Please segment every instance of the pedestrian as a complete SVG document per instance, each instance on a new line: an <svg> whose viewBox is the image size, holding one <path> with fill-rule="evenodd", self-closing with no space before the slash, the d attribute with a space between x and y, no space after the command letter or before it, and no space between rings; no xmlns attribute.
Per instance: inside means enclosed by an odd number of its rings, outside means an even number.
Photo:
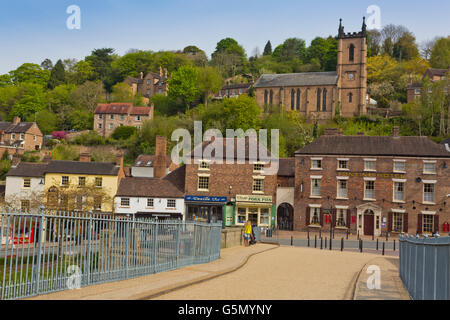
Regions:
<svg viewBox="0 0 450 320"><path fill-rule="evenodd" d="M251 237L252 230L252 226L250 220L249 220L245 223L244 232L244 241L245 247L247 247L249 246L249 242Z"/></svg>

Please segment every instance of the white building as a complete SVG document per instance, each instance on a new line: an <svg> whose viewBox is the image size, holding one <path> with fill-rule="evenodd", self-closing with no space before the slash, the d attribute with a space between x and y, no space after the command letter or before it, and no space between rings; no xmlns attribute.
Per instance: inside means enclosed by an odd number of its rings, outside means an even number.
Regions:
<svg viewBox="0 0 450 320"><path fill-rule="evenodd" d="M116 214L131 214L142 217L150 217L164 219L168 218L173 219L180 218L184 220L184 194L185 172L185 166L177 169L162 179L139 177L128 177L121 180L118 189L115 199Z"/></svg>
<svg viewBox="0 0 450 320"><path fill-rule="evenodd" d="M142 177L153 178L155 177L154 173L154 169L156 157L155 155L140 155L136 160L131 169L131 177ZM165 159L166 163L166 168L164 176L170 173L175 167L169 156Z"/></svg>
<svg viewBox="0 0 450 320"><path fill-rule="evenodd" d="M43 202L44 189L45 183L45 169L48 165L45 163L30 163L20 162L17 166L13 166L7 174L6 179L5 199L6 205L12 207L24 210L36 209L40 207Z"/></svg>

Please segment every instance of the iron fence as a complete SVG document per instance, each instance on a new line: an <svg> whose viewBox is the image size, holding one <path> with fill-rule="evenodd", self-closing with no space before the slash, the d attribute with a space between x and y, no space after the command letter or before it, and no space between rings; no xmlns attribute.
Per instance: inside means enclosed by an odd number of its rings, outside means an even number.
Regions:
<svg viewBox="0 0 450 320"><path fill-rule="evenodd" d="M400 276L412 299L417 300L450 300L450 237L434 238L418 238L411 236L400 237L400 254L399 256Z"/></svg>
<svg viewBox="0 0 450 320"><path fill-rule="evenodd" d="M209 224L196 222L155 220L140 218L111 216L106 214L78 213L42 210L34 213L6 212L0 213L0 300L17 299L107 282L127 279L170 270L185 266L210 262L219 258L222 223Z"/></svg>

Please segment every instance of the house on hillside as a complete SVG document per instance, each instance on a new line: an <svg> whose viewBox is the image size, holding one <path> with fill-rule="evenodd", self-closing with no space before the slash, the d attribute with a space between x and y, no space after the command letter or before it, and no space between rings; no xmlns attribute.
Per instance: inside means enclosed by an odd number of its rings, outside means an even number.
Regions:
<svg viewBox="0 0 450 320"><path fill-rule="evenodd" d="M21 151L18 153L22 153L25 151L31 151L40 150L42 146L43 140L43 135L39 128L35 122L21 122L21 119L18 117L14 117L13 122L0 122L0 150L2 154L7 149L10 154L17 151L9 149L16 149Z"/></svg>

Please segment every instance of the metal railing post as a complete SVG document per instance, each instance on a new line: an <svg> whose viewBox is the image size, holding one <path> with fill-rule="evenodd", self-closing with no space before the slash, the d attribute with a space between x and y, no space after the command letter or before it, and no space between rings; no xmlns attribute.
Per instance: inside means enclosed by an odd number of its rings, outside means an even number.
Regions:
<svg viewBox="0 0 450 320"><path fill-rule="evenodd" d="M154 273L156 273L157 261L157 255L158 237L158 228L159 224L157 220L156 222L152 222L154 223L153 242L153 254L152 261Z"/></svg>
<svg viewBox="0 0 450 320"><path fill-rule="evenodd" d="M40 273L41 269L41 263L42 243L43 232L44 216L44 207L40 207L40 215L39 219L40 221L38 235L38 241L37 260L35 270L36 270L35 283L35 294L38 294L39 292Z"/></svg>
<svg viewBox="0 0 450 320"><path fill-rule="evenodd" d="M181 225L178 220L177 222L177 226L176 241L176 266L179 267L180 245L181 245L180 236L180 231L181 233L180 227Z"/></svg>
<svg viewBox="0 0 450 320"><path fill-rule="evenodd" d="M87 279L86 282L88 286L90 284L90 280L91 252L91 248L92 224L92 211L89 211L89 215L88 232L88 240L86 258L86 275Z"/></svg>
<svg viewBox="0 0 450 320"><path fill-rule="evenodd" d="M129 270L128 271L129 265L129 233L130 221L128 217L126 224L126 246L125 251L126 249L125 258L125 277L128 278Z"/></svg>

